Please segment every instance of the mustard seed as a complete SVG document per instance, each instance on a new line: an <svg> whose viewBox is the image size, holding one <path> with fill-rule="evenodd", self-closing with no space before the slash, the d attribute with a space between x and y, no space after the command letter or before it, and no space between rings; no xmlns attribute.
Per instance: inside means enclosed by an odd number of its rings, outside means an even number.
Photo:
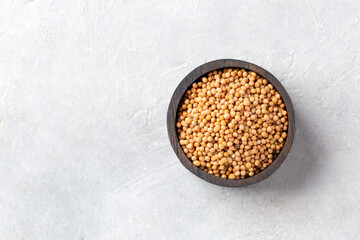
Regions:
<svg viewBox="0 0 360 240"><path fill-rule="evenodd" d="M270 165L276 158L283 147L287 136L288 122L287 111L279 93L268 81L255 73L242 69L229 69L214 70L202 77L199 82L193 83L190 89L186 91L178 110L176 126L180 145L186 155L193 164L208 173L222 178L235 179L241 179L255 175Z"/></svg>

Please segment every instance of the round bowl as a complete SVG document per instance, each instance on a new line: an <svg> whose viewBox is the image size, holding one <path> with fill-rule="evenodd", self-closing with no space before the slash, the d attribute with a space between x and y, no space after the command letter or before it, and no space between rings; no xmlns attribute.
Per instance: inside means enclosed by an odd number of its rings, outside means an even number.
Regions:
<svg viewBox="0 0 360 240"><path fill-rule="evenodd" d="M280 82L268 71L254 64L245 61L229 59L220 59L203 64L192 71L180 82L172 96L168 109L167 116L167 124L168 134L172 147L182 164L191 172L202 179L213 184L230 187L237 187L256 183L265 179L269 176L282 164L289 152L293 142L295 131L295 118L294 111L290 97ZM251 177L249 177L242 179L224 179L208 173L195 166L190 159L186 156L181 147L178 138L176 128L177 113L180 102L187 89L191 87L192 83L198 81L204 75L214 70L221 69L224 68L237 68L249 70L254 72L266 79L274 86L281 96L285 104L286 109L288 113L288 120L289 124L287 132L287 137L284 145L281 151L272 163L267 168Z"/></svg>

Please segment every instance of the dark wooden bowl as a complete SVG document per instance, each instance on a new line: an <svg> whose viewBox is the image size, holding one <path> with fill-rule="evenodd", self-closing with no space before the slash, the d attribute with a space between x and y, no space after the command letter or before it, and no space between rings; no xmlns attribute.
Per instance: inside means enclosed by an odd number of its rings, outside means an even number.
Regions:
<svg viewBox="0 0 360 240"><path fill-rule="evenodd" d="M167 114L167 123L168 135L172 146L181 163L191 172L205 181L218 185L230 187L237 187L256 183L263 180L269 176L282 164L289 152L293 142L295 131L295 118L294 111L290 97L279 81L268 71L254 64L240 60L226 59L221 59L203 64L192 71L182 80L174 92L170 102ZM209 72L223 68L237 68L250 70L258 74L269 81L276 89L280 94L285 104L288 115L288 120L289 124L288 128L287 137L283 148L272 164L270 164L267 168L251 177L249 177L242 179L236 179L232 180L228 179L224 179L210 174L197 167L187 158L180 145L177 134L176 128L176 124L178 107L185 92L191 86L193 82L198 81L201 77Z"/></svg>

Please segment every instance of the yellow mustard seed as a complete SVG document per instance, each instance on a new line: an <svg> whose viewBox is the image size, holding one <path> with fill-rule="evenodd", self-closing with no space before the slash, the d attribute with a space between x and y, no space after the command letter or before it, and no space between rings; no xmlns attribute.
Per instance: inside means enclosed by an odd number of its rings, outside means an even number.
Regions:
<svg viewBox="0 0 360 240"><path fill-rule="evenodd" d="M202 77L199 82L193 83L190 89L186 91L178 110L176 126L180 145L186 155L193 164L208 173L222 178L235 179L241 179L255 175L269 166L280 152L283 147L287 137L288 121L287 111L279 93L268 81L255 73L242 69L215 70Z"/></svg>

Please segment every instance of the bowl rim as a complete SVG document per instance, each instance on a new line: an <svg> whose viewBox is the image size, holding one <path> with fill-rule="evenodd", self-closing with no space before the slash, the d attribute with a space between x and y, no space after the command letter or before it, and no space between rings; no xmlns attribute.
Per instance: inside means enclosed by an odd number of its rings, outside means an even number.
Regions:
<svg viewBox="0 0 360 240"><path fill-rule="evenodd" d="M219 59L202 64L193 70L179 83L172 96L169 105L167 113L167 124L168 136L173 149L183 166L198 177L210 183L221 186L232 187L238 187L256 183L265 179L275 172L285 160L291 148L295 134L295 114L291 100L285 89L277 78L268 71L257 65L242 60L230 59ZM208 173L195 166L183 151L180 145L177 134L176 129L177 110L183 96L187 89L202 76L214 70L225 68L238 68L252 71L260 75L271 83L280 94L285 104L286 109L288 113L288 121L289 123L287 137L284 145L281 151L272 163L265 169L256 175L242 179L224 179Z"/></svg>

